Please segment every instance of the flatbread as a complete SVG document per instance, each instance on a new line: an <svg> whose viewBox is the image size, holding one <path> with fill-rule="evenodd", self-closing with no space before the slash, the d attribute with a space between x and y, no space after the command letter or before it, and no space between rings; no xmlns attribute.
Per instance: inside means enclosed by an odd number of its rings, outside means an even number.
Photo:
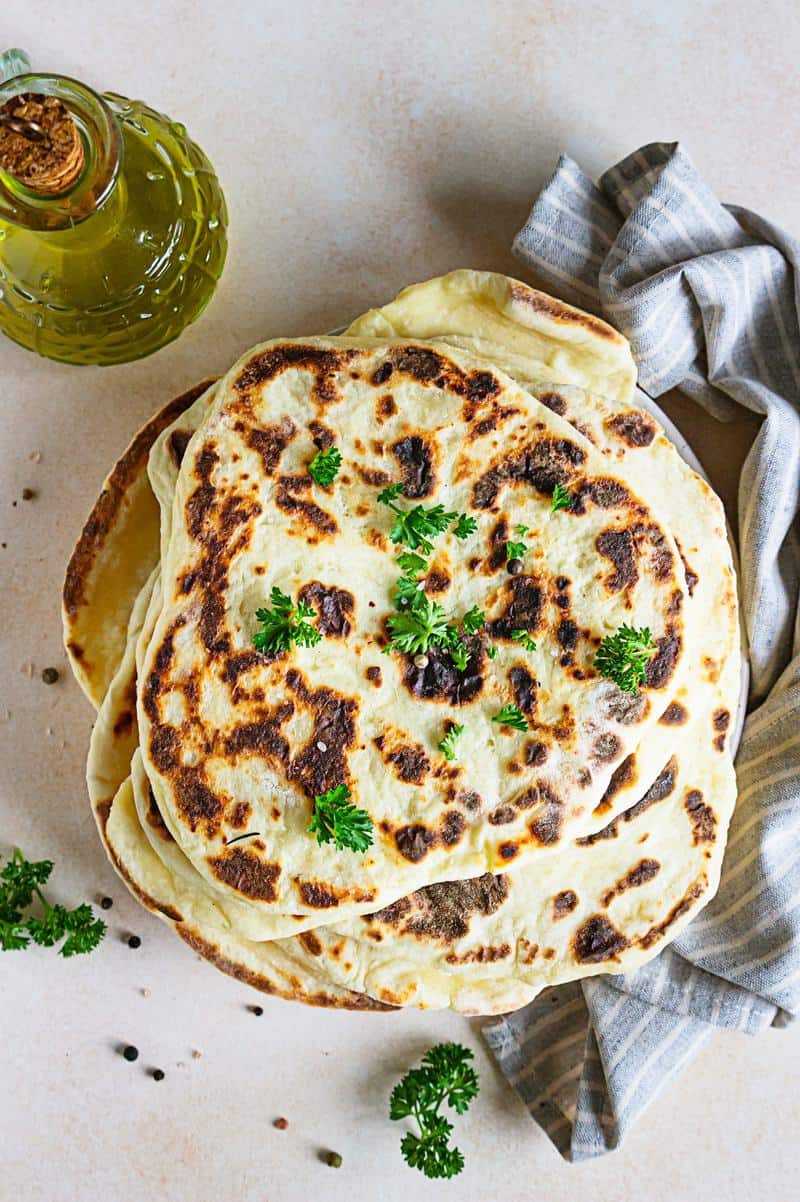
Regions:
<svg viewBox="0 0 800 1202"><path fill-rule="evenodd" d="M542 988L593 974L629 972L651 959L686 926L716 892L736 787L735 770L717 726L738 691L739 663L731 657L720 681L696 686L693 723L673 735L673 750L654 782L638 802L598 832L574 843L568 850L506 873L428 886L374 914L340 925L320 927L279 944L302 966L314 965L330 980L397 1006L447 1007L471 1014L501 1013L528 1003Z"/></svg>
<svg viewBox="0 0 800 1202"><path fill-rule="evenodd" d="M168 553L162 567L164 602L141 672L138 714L145 767L165 820L198 871L215 884L223 883L266 912L330 918L330 910L344 905L367 912L426 882L478 875L568 839L602 797L614 770L656 721L680 669L684 637L685 576L672 536L590 442L513 381L464 355L420 344L364 347L332 338L267 344L243 359L220 386L210 413L187 449L177 483ZM392 517L375 502L389 469L405 480L407 495L478 517L479 531L462 546L450 533L438 539L429 579L457 615L479 605L501 654L490 666L480 639L473 639L467 672L455 672L449 652L431 652L424 667L397 653L382 657L396 551L388 539ZM274 584L293 597L305 590L339 622L317 648L296 648L274 660L253 651L254 614ZM344 782L373 819L376 842L362 855L315 844L306 833L314 797ZM633 700L591 668L596 646L625 620L652 629L658 649L641 693ZM345 467L332 490L317 489L305 471L316 444L334 424ZM506 573L506 544L517 521L530 527L530 567L516 577ZM435 750L449 720L465 723L460 765L448 765ZM508 702L528 711L531 739L491 721ZM360 431L386 398L389 378L393 405L368 446ZM531 662L511 638L521 627L544 645ZM575 502L553 516L549 504L556 481L570 488ZM259 837L228 851L227 841L253 829ZM381 683L371 687L366 668L380 667Z"/></svg>
<svg viewBox="0 0 800 1202"><path fill-rule="evenodd" d="M719 702L736 697L739 664L731 656L720 680L697 686L694 725L673 730L673 752L655 784L637 804L597 834L577 842L569 852L507 874L430 886L372 916L277 942L255 943L245 938L235 907L214 897L214 890L196 874L170 836L152 802L139 803L129 781L105 818L102 799L112 792L130 754L133 647L147 604L146 588L136 607L128 631L129 647L98 718L92 742L90 789L112 858L135 893L197 949L241 978L283 995L363 1008L364 998L349 995L363 989L387 1005L447 1006L469 1013L498 1013L527 1003L543 986L598 971L628 971L657 953L666 940L674 938L715 891L735 785ZM133 777L146 781L135 750Z"/></svg>
<svg viewBox="0 0 800 1202"><path fill-rule="evenodd" d="M617 769L586 830L596 830L643 795L667 761L675 730L692 721L694 684L697 676L714 684L730 656L739 664L741 654L736 580L723 505L706 481L690 468L651 414L631 403L635 373L616 370L617 358L606 350L622 337L596 328L597 319L574 310L519 281L495 273L461 270L404 289L394 300L355 319L345 332L352 337L434 337L441 342L486 356L566 420L617 466L673 533L684 565L690 602L686 627L687 657L696 661L665 707L657 726ZM555 305L561 324L541 326L551 305ZM736 717L739 689L726 697L725 705ZM555 340L552 353L542 349L543 333ZM576 337L565 342L559 331L573 326ZM589 389L573 387L571 381L590 385ZM696 656L688 643L698 638ZM588 330L596 335L587 345Z"/></svg>
<svg viewBox="0 0 800 1202"><path fill-rule="evenodd" d="M599 833L577 842L568 852L510 873L427 887L372 916L276 942L254 943L244 937L234 906L213 897L214 890L195 873L166 830L153 803L140 805L129 780L109 810L103 799L112 794L130 753L133 647L147 607L147 588L138 601L128 630L128 650L98 717L92 742L90 791L112 859L134 892L193 947L236 976L284 996L363 1009L362 989L386 1005L448 1006L469 1013L498 1013L525 1004L544 986L591 973L628 971L650 958L679 933L715 891L735 789L721 701L733 702L738 688L738 660L730 656L720 680L702 682L695 693L695 724L673 730L673 752L648 794ZM133 778L145 779L135 750Z"/></svg>
<svg viewBox="0 0 800 1202"><path fill-rule="evenodd" d="M170 926L194 951L231 976L266 993L319 1006L370 1011L386 1011L387 1005L328 983L313 970L301 967L274 943L252 942L242 938L222 910L196 889L183 887L171 874L163 858L156 855L144 832L156 819L152 813L141 823L135 804L130 772L138 735L135 719L135 643L143 624L156 575L152 575L134 604L126 631L125 650L93 729L87 771L88 792L101 838L113 866L138 901Z"/></svg>
<svg viewBox="0 0 800 1202"><path fill-rule="evenodd" d="M132 589L113 607L106 607L94 581L104 563L127 562L140 583L159 557L154 523L132 552L130 525L111 516L74 572L87 571L89 600L80 604L84 656L99 667L92 689L116 673L95 727L89 769L90 792L111 858L134 892L196 950L239 978L281 996L345 1007L448 1006L469 1013L495 1013L522 1005L545 985L597 972L626 972L657 953L714 894L736 788L727 742L737 705L740 676L735 586L721 508L714 494L686 466L651 417L628 404L634 376L605 352L603 335L568 307L553 303L566 331L559 359L559 323L544 301L524 299L526 286L484 273L463 272L407 290L390 306L354 323L362 350L368 336L438 337L432 352L475 372L475 350L524 384L533 400L570 424L565 436L605 460L604 477L618 476L670 539L680 562L682 654L665 689L652 691L650 712L594 805L585 806L568 835L513 856L507 872L429 883L368 916L352 917L362 906L347 901L296 917L264 911L213 875L202 875L174 835L184 833L153 790L138 743L132 673L153 651L151 636L170 592L154 572L135 603ZM199 452L206 426L236 370L219 386L200 396L178 422L163 423L149 463L150 481L161 507L161 563L168 563L174 532L185 524L186 495L181 496L181 459ZM110 614L123 625L132 608L127 632L103 630ZM141 458L128 486L144 495ZM602 379L605 398L563 382L596 386ZM281 929L304 931L291 938L263 940ZM391 330L381 324L392 307ZM366 445L363 422L357 436Z"/></svg>
<svg viewBox="0 0 800 1202"><path fill-rule="evenodd" d="M346 330L347 336L401 341L408 338L433 340L466 349L501 367L517 380L578 385L614 400L631 402L636 380L636 369L628 340L600 318L569 305L518 280L496 273L463 269L403 289L394 300L355 319Z"/></svg>

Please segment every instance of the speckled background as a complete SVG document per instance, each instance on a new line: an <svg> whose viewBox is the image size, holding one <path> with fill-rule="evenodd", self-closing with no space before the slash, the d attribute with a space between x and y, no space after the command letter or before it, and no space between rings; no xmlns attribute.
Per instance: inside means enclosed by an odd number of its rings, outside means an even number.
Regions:
<svg viewBox="0 0 800 1202"><path fill-rule="evenodd" d="M256 2L247 0L117 3L4 1L1 40L28 48L35 65L144 99L183 120L215 162L230 200L232 247L222 286L206 315L175 344L144 363L104 370L58 367L0 341L0 784L0 851L14 843L57 861L51 891L66 902L113 894L109 938L91 958L63 962L41 949L0 957L0 1198L21 1202L283 1202L426 1198L616 1202L800 1198L799 1034L771 1032L756 1041L722 1034L656 1103L620 1153L577 1169L563 1165L490 1064L473 1026L449 1014L364 1016L311 1011L256 996L210 969L129 899L104 859L84 797L83 762L92 715L70 678L48 688L38 678L43 666L66 667L60 646L59 591L66 556L109 465L144 418L172 395L224 368L249 345L265 337L322 331L391 296L402 284L461 265L515 271L507 246L563 148L596 173L644 141L681 138L717 193L800 232L800 158L797 154L800 24L795 0L648 3L510 0ZM401 1131L385 1117L391 1084L428 1045L455 1037L475 1047L483 1092L458 1129L468 1168L454 1183L429 1183L403 1165L398 1148ZM679 399L667 403L727 500L754 425L719 427ZM142 1056L133 1066L114 1053L120 1041L137 1043ZM316 1155L327 1146L343 1154L343 1168L331 1170ZM285 1133L270 1126L278 1113L291 1120ZM156 1064L167 1073L158 1085L145 1072ZM123 940L131 930L143 938L135 952ZM261 999L265 1013L257 1019L246 1006Z"/></svg>

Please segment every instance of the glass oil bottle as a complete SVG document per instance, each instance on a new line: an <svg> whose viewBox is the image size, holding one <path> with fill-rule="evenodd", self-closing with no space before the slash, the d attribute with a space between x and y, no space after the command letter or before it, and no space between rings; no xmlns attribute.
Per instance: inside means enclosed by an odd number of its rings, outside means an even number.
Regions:
<svg viewBox="0 0 800 1202"><path fill-rule="evenodd" d="M141 102L111 93L101 95L72 78L32 73L23 51L0 53L0 249L0 330L21 345L53 359L75 364L116 364L146 356L178 336L205 308L222 273L227 247L227 210L219 181L207 157L187 135L185 128Z"/></svg>

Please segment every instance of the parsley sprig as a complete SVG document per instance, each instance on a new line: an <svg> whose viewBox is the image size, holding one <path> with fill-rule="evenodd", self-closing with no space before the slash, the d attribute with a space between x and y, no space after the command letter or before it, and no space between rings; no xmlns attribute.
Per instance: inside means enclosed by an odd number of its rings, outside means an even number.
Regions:
<svg viewBox="0 0 800 1202"><path fill-rule="evenodd" d="M570 504L572 499L568 490L562 484L557 483L554 488L551 505L551 512L554 513L561 509L567 508Z"/></svg>
<svg viewBox="0 0 800 1202"><path fill-rule="evenodd" d="M410 577L403 577L398 586L398 599L407 601L407 607L389 617L387 625L393 636L385 651L398 650L406 654L423 654L432 646L447 646L454 640L446 612L440 604L430 599L422 586L416 581L410 582Z"/></svg>
<svg viewBox="0 0 800 1202"><path fill-rule="evenodd" d="M450 621L444 608L427 595L420 573L427 573L428 562L416 552L402 552L397 561L403 572L397 584L395 600L399 612L390 616L386 622L392 637L383 653L387 654L394 650L413 655L426 653L431 647L440 647L448 649L457 671L466 671L471 653L463 639L457 624ZM474 607L462 619L463 629L470 635L483 623L483 615Z"/></svg>
<svg viewBox="0 0 800 1202"><path fill-rule="evenodd" d="M460 630L458 623L450 621L443 607L427 596L423 577L429 566L425 557L433 553L433 538L452 527L452 533L460 540L468 538L478 528L476 519L466 514L446 511L441 504L428 508L418 505L409 510L402 510L394 501L403 494L404 486L402 482L387 486L378 495L378 501L391 509L396 518L390 534L392 541L407 548L397 558L402 574L397 584L395 599L398 612L389 617L387 624L392 636L384 652L399 651L405 654L424 654L432 647L447 648L456 670L463 672L467 669L471 653L464 636L475 634L486 620L476 606L463 617Z"/></svg>
<svg viewBox="0 0 800 1202"><path fill-rule="evenodd" d="M452 531L456 538L463 541L471 535L476 532L478 524L475 518L466 514L462 513L458 517Z"/></svg>
<svg viewBox="0 0 800 1202"><path fill-rule="evenodd" d="M523 559L527 550L526 543L509 540L506 544L506 557L507 561Z"/></svg>
<svg viewBox="0 0 800 1202"><path fill-rule="evenodd" d="M421 1066L410 1070L393 1090L390 1102L390 1116L393 1121L412 1117L418 1125L419 1136L408 1130L401 1141L401 1152L409 1166L420 1169L427 1178L450 1178L461 1172L464 1166L464 1157L460 1149L449 1144L454 1125L439 1112L445 1102L458 1115L465 1113L479 1091L479 1082L474 1070L468 1062L473 1059L473 1053L460 1044L444 1043L433 1047L423 1057Z"/></svg>
<svg viewBox="0 0 800 1202"><path fill-rule="evenodd" d="M607 636L602 640L594 659L594 666L600 675L615 682L621 690L634 694L646 680L648 663L656 646L649 628L645 627L638 630L624 623L613 635Z"/></svg>
<svg viewBox="0 0 800 1202"><path fill-rule="evenodd" d="M31 941L41 946L50 947L63 939L59 952L64 957L91 952L101 941L106 931L106 926L102 919L96 917L87 903L70 910L59 904L52 905L40 890L52 874L53 862L46 860L35 862L28 861L17 847L0 873L0 947L4 950L18 950L28 946ZM41 917L24 916L24 912L33 902L37 898L44 910Z"/></svg>
<svg viewBox="0 0 800 1202"><path fill-rule="evenodd" d="M477 529L477 521L468 515L445 510L442 503L428 508L416 504L409 510L402 510L394 501L403 494L404 486L402 482L385 487L378 495L378 502L387 506L395 514L395 521L389 535L394 544L405 545L413 551L420 549L427 556L433 552L433 538L445 532L452 525L454 535L462 541Z"/></svg>
<svg viewBox="0 0 800 1202"><path fill-rule="evenodd" d="M465 729L464 725L459 725L455 723L450 723L444 736L437 745L439 750L446 760L451 761L455 761L457 757L455 745L463 733Z"/></svg>
<svg viewBox="0 0 800 1202"><path fill-rule="evenodd" d="M293 603L291 597L281 591L277 586L273 586L270 597L272 609L260 608L256 611L256 618L262 627L253 635L253 644L257 650L271 654L289 650L293 643L310 647L316 646L322 638L321 632L310 624L309 620L316 617L316 611L310 606L302 602Z"/></svg>
<svg viewBox="0 0 800 1202"><path fill-rule="evenodd" d="M485 624L485 616L481 610L475 605L462 617L462 627L470 634L474 634L481 630Z"/></svg>
<svg viewBox="0 0 800 1202"><path fill-rule="evenodd" d="M528 724L527 720L518 706L512 704L508 704L501 709L497 714L492 717L492 721L501 725L509 726L521 731L528 731Z"/></svg>
<svg viewBox="0 0 800 1202"><path fill-rule="evenodd" d="M317 835L317 844L333 842L338 850L347 848L356 852L365 852L373 843L373 824L368 813L350 802L350 791L347 785L342 784L314 798L314 813L307 832Z"/></svg>
<svg viewBox="0 0 800 1202"><path fill-rule="evenodd" d="M332 483L341 467L342 457L338 449L332 445L317 452L310 462L307 470L318 485L322 486L328 486Z"/></svg>

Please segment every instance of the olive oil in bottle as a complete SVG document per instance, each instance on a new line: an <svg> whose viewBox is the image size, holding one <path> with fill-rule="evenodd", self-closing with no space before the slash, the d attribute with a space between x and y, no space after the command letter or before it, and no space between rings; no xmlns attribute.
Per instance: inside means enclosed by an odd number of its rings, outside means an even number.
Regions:
<svg viewBox="0 0 800 1202"><path fill-rule="evenodd" d="M186 129L146 105L112 93L100 95L74 79L31 73L23 52L12 51L0 56L0 91L0 330L19 344L48 357L75 364L113 364L144 357L178 336L205 308L222 273L227 247L227 212L221 186L207 157L186 134Z"/></svg>

